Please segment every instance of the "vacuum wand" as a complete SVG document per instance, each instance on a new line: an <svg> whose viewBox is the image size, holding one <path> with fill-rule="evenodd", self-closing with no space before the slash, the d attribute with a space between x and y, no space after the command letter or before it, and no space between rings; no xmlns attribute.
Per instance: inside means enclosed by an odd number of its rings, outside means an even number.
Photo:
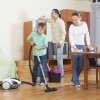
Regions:
<svg viewBox="0 0 100 100"><path fill-rule="evenodd" d="M42 74L44 79L46 88L45 92L50 92L57 91L57 89L55 88L51 88L49 87L47 82L46 79L43 69L43 66L42 66L40 58L37 50L36 49L37 56L39 63ZM34 42L32 46L36 46L36 44Z"/></svg>

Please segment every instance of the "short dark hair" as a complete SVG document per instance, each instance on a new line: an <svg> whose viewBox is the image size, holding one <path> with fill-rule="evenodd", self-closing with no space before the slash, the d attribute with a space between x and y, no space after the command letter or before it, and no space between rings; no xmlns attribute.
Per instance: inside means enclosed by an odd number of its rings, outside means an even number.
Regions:
<svg viewBox="0 0 100 100"><path fill-rule="evenodd" d="M81 18L81 14L79 12L75 12L71 15L74 16L76 16L80 18Z"/></svg>
<svg viewBox="0 0 100 100"><path fill-rule="evenodd" d="M46 24L41 22L41 23L38 24L38 27L40 27L44 28L46 25Z"/></svg>
<svg viewBox="0 0 100 100"><path fill-rule="evenodd" d="M53 11L57 14L60 19L61 17L61 15L58 9L54 9L51 11Z"/></svg>

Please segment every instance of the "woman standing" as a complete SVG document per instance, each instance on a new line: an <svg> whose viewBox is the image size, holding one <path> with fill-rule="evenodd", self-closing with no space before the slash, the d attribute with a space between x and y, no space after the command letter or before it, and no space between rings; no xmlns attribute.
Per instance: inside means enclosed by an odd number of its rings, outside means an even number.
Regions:
<svg viewBox="0 0 100 100"><path fill-rule="evenodd" d="M61 72L61 76L63 77L64 76L63 61L63 49L66 33L65 28L65 24L63 20L62 21L61 16L58 9L53 9L51 13L51 18L42 17L39 19L46 19L44 20L51 24L52 36L52 41L54 48L55 52L58 62L58 68Z"/></svg>
<svg viewBox="0 0 100 100"><path fill-rule="evenodd" d="M71 46L71 51L74 52L84 51L85 39L86 38L87 47L90 49L91 48L90 43L90 38L87 24L86 23L86 22L81 21L81 17L80 13L76 12L72 14L72 21L74 23L70 26L69 31L69 39ZM73 85L77 87L80 87L79 77L81 72L82 72L82 71L84 64L84 55L82 54L78 54L76 55L72 55L72 79L70 85Z"/></svg>

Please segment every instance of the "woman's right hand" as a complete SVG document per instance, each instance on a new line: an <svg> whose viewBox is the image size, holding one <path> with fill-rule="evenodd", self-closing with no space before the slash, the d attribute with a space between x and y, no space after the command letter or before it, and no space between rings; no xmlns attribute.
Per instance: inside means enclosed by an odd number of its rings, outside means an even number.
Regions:
<svg viewBox="0 0 100 100"><path fill-rule="evenodd" d="M40 17L38 20L37 18L37 22L39 22L39 24L42 20Z"/></svg>
<svg viewBox="0 0 100 100"><path fill-rule="evenodd" d="M74 52L77 51L79 51L79 49L75 48L74 47Z"/></svg>
<svg viewBox="0 0 100 100"><path fill-rule="evenodd" d="M40 23L41 22L46 22L45 17L46 16L42 16L36 20Z"/></svg>

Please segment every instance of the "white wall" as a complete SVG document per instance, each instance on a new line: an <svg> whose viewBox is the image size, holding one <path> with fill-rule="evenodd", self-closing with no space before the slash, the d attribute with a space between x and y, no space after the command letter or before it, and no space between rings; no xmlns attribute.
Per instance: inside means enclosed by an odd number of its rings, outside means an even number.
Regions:
<svg viewBox="0 0 100 100"><path fill-rule="evenodd" d="M72 9L81 10L90 11L91 5L89 1L81 0L0 0L0 48L2 48L3 49L5 54L8 59L12 59L17 60L23 59L23 22L32 20L37 18L42 15L50 16L50 13L53 8L62 9ZM50 28L48 28L48 36L52 36L50 34Z"/></svg>
<svg viewBox="0 0 100 100"><path fill-rule="evenodd" d="M98 4L92 4L91 11L91 36L90 34L91 38L91 45L95 46L96 48L97 46L97 51L100 52L100 3L96 3ZM100 59L96 59L98 60L98 64L100 64Z"/></svg>

